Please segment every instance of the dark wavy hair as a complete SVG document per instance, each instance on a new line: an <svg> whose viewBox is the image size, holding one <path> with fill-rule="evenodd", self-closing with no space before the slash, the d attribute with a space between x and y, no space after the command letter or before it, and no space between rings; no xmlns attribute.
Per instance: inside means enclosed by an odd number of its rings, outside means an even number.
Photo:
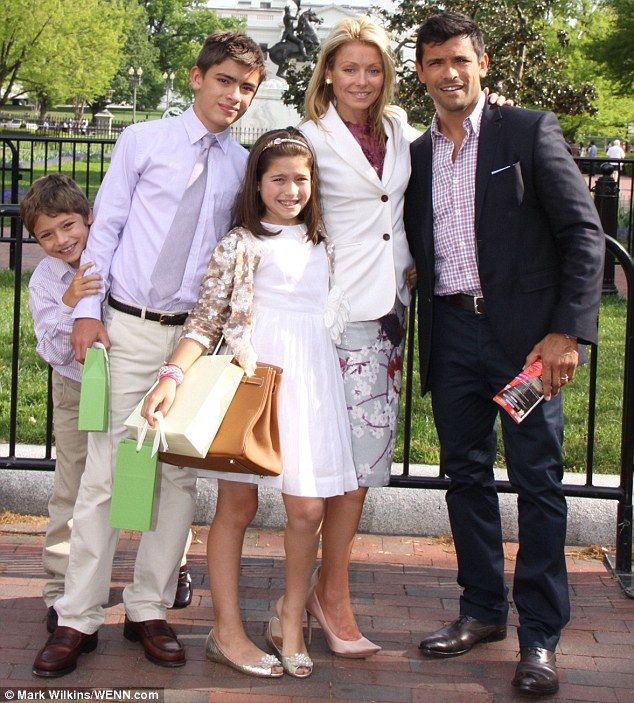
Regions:
<svg viewBox="0 0 634 703"><path fill-rule="evenodd" d="M260 223L266 209L260 195L258 187L262 177L275 159L286 157L305 157L311 174L311 195L307 203L300 213L299 218L307 227L307 239L317 245L323 238L323 228L320 207L317 167L312 149L304 136L298 130L289 128L269 131L260 137L250 150L244 182L236 200L233 217L233 226L243 226L256 236L271 236L279 233L268 230Z"/></svg>
<svg viewBox="0 0 634 703"><path fill-rule="evenodd" d="M252 39L243 33L229 30L222 30L213 33L207 37L197 57L196 65L201 71L203 75L213 66L221 63L227 59L231 59L259 72L260 84L266 77L266 68L264 55L259 45Z"/></svg>
<svg viewBox="0 0 634 703"><path fill-rule="evenodd" d="M473 19L463 13L453 12L444 12L430 17L419 27L416 44L416 61L421 65L423 60L424 44L441 44L457 36L466 36L470 38L478 59L481 59L485 51L485 44L481 29Z"/></svg>

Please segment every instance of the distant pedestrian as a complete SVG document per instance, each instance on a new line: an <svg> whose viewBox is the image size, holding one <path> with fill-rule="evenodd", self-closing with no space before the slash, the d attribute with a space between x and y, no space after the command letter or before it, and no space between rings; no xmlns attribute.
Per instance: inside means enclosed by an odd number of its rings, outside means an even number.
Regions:
<svg viewBox="0 0 634 703"><path fill-rule="evenodd" d="M615 139L607 150L606 153L608 157L617 159L621 159L621 160L625 158L625 152L623 148L619 139ZM611 163L619 172L622 168L622 164L616 161Z"/></svg>

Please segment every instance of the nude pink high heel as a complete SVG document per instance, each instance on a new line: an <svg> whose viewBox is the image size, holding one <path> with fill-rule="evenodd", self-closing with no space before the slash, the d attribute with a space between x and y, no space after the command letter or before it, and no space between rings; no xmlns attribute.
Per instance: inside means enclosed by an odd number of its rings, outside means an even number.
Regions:
<svg viewBox="0 0 634 703"><path fill-rule="evenodd" d="M316 619L322 630L327 643L332 653L343 658L366 658L380 651L381 647L364 637L354 640L343 640L336 635L326 620L325 615L316 594L316 585L318 578L318 570L316 570L311 579L311 586L306 603L308 627L308 641L310 645L312 638L312 618Z"/></svg>

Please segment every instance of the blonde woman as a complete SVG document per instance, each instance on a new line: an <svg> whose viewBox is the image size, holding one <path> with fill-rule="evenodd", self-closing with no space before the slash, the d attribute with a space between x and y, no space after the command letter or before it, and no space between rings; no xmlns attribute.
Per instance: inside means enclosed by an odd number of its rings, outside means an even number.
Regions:
<svg viewBox="0 0 634 703"><path fill-rule="evenodd" d="M321 46L320 55L305 98L305 120L299 127L316 151L324 224L335 249L335 283L345 291L351 306L350 320L337 348L344 381L359 489L327 499L322 534L322 567L314 575L306 610L319 621L330 648L336 655L363 658L382 649L360 634L349 597L348 565L368 487L388 485L390 475L399 404L406 309L416 277L403 226L403 198L410 174L409 140L412 130L403 122L397 109L391 107L395 72L388 34L368 17L347 18L336 25Z"/></svg>

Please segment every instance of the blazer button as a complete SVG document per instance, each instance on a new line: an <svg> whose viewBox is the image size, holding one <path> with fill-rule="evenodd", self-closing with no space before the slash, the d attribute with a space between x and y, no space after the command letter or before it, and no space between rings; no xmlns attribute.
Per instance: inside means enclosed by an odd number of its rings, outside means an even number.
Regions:
<svg viewBox="0 0 634 703"><path fill-rule="evenodd" d="M383 239L386 241L390 240L390 234L388 233L384 233L383 235Z"/></svg>
<svg viewBox="0 0 634 703"><path fill-rule="evenodd" d="M383 202L387 202L389 200L389 196L386 194L385 194L381 196L381 201Z"/></svg>

